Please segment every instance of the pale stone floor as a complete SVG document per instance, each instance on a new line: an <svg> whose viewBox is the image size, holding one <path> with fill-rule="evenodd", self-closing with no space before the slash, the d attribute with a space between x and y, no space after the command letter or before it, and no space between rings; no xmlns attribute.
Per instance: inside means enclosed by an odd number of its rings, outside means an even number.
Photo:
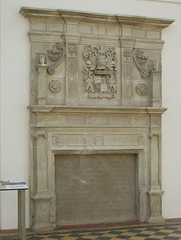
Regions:
<svg viewBox="0 0 181 240"><path fill-rule="evenodd" d="M158 240L162 239L169 240L181 240L181 223L171 223L173 224L151 225L145 224L147 225L128 226L130 227L121 226L112 228L96 229L88 230L58 231L54 231L46 233L27 233L26 239L33 240L90 240L123 240L127 239L132 240ZM0 234L0 240L19 240L17 234Z"/></svg>

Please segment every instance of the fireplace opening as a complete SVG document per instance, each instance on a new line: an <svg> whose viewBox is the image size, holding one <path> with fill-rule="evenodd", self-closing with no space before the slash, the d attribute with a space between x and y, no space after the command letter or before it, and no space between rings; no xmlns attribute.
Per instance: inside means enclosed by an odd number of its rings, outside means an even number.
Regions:
<svg viewBox="0 0 181 240"><path fill-rule="evenodd" d="M55 156L55 180L56 202L56 226L87 224L126 222L137 220L136 214L137 196L137 167L136 154L102 154L82 155L76 154L74 155L59 155Z"/></svg>

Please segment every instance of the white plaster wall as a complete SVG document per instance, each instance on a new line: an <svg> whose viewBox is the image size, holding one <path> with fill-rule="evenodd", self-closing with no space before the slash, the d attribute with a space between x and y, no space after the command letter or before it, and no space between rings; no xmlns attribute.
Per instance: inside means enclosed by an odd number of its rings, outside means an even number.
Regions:
<svg viewBox="0 0 181 240"><path fill-rule="evenodd" d="M180 59L181 53L181 1L147 0L70 0L64 1L56 0L0 0L1 6L1 50L1 58L0 109L0 132L0 178L24 178L28 183L28 113L27 106L29 103L29 43L27 35L29 28L28 21L18 13L21 6L43 8L54 8L77 10L117 14L137 15L150 17L171 18L177 21L162 32L165 43L163 51L163 106L168 107L168 111L163 115L163 188L165 192L163 199L163 216L166 218L181 218L181 210L180 206L181 196L181 176L180 172L181 166L181 129L180 125L181 121L180 98L181 81L180 76L181 63ZM17 199L16 192L4 192L0 194L0 229L10 229L17 228ZM28 214L29 210L28 203L29 198L27 193L27 227L29 226L28 219Z"/></svg>

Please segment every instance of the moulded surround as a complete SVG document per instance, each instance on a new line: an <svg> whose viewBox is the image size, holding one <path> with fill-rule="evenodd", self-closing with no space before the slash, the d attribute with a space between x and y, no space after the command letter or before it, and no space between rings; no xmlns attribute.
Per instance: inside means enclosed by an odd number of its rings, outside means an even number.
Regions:
<svg viewBox="0 0 181 240"><path fill-rule="evenodd" d="M88 158L95 155L95 161L103 156L100 164L104 165L104 156L112 156L112 163L116 156L136 156L135 177L136 175L135 216L137 221L159 222L164 221L162 214L162 197L163 193L161 175L161 116L166 109L162 108L161 97L162 93L161 70L161 52L163 45L161 34L162 29L170 25L174 20L159 19L142 17L99 14L61 10L23 8L19 11L30 20L30 30L29 35L31 47L30 98L30 169L32 221L32 226L36 231L45 228L53 228L58 224L82 224L82 220L76 216L77 222L67 222L61 217L62 207L60 200L61 192L66 191L63 187L62 181L67 181L57 177L55 168L58 163L63 168L63 162L56 163L66 155L65 159L80 156L86 170L89 165ZM114 221L112 217L109 219L102 216L102 222ZM121 216L116 221L129 221ZM60 181L62 182L61 191L57 192ZM96 223L87 217L86 223ZM96 167L91 165L92 172L96 173ZM125 170L120 168L120 172Z"/></svg>

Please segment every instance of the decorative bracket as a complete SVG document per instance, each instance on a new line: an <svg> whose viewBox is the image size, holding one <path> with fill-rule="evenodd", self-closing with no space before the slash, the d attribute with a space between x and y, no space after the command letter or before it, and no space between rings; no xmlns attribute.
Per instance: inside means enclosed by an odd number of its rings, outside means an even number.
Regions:
<svg viewBox="0 0 181 240"><path fill-rule="evenodd" d="M53 74L55 72L55 68L60 64L62 60L65 55L65 48L64 44L60 43L56 43L56 44L52 46L52 48L47 50L47 55L49 59L54 63L52 64L51 64L47 67L47 71L49 74Z"/></svg>
<svg viewBox="0 0 181 240"><path fill-rule="evenodd" d="M144 52L139 49L135 49L133 52L133 58L136 65L140 72L142 78L146 78L149 77L152 70L157 70L158 68L158 63L155 61L149 61L147 56L144 55Z"/></svg>

